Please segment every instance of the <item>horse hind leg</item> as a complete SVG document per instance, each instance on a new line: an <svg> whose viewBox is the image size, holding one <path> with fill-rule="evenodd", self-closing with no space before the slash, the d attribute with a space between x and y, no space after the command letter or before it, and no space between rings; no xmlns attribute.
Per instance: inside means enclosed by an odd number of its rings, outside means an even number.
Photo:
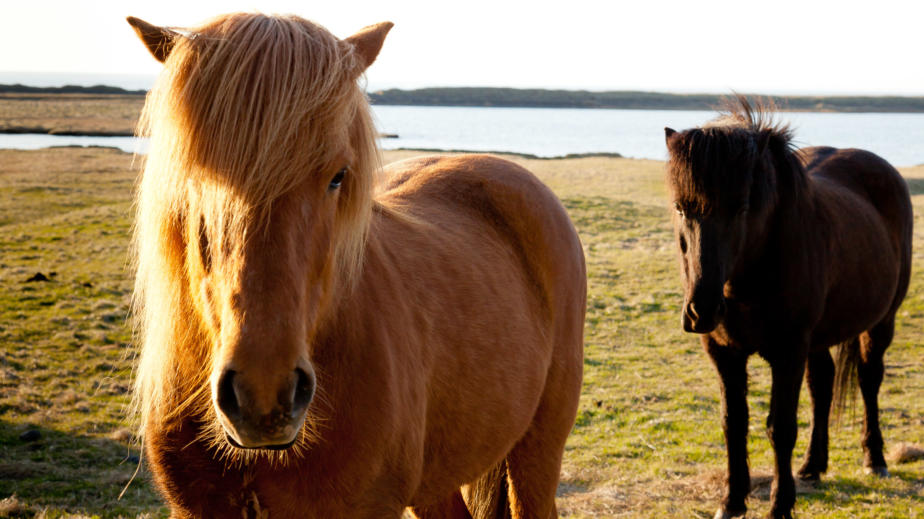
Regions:
<svg viewBox="0 0 924 519"><path fill-rule="evenodd" d="M891 343L894 333L894 313L860 336L860 355L857 371L859 385L864 403L865 411L862 444L864 452L864 466L868 472L880 476L888 476L887 465L883 455L883 440L879 423L878 393L884 376L884 366L883 359L885 351Z"/></svg>
<svg viewBox="0 0 924 519"><path fill-rule="evenodd" d="M577 403L574 381L550 374L544 393L530 426L524 435L506 456L509 505L512 519L549 519L558 517L555 501L560 475L562 457L565 444L574 422ZM566 395L575 394L574 402L563 400Z"/></svg>
<svg viewBox="0 0 924 519"><path fill-rule="evenodd" d="M827 471L828 461L828 436L829 418L833 393L835 369L834 363L828 348L809 355L806 373L807 381L813 408L813 414L810 444L804 462L798 472L800 479L810 481L819 480L821 474Z"/></svg>
<svg viewBox="0 0 924 519"><path fill-rule="evenodd" d="M510 519L509 490L506 459L502 461L486 472L475 481L463 487L462 494L467 505L474 519Z"/></svg>
<svg viewBox="0 0 924 519"><path fill-rule="evenodd" d="M564 446L564 438L546 436L541 429L531 428L507 456L510 510L512 519L523 519L528 518L549 519L558 517L555 502L555 496L559 482L561 462L561 453Z"/></svg>
<svg viewBox="0 0 924 519"><path fill-rule="evenodd" d="M577 406L576 383L558 383L559 379L552 375L547 380L546 388L528 429L502 461L463 489L466 504L475 519L550 519L558 517L555 500L560 474L564 446L573 424ZM574 402L562 401L563 395L575 394Z"/></svg>

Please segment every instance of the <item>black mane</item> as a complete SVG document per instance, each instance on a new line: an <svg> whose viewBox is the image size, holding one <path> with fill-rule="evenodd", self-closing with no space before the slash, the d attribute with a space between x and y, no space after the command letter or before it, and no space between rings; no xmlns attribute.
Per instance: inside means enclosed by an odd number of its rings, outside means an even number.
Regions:
<svg viewBox="0 0 924 519"><path fill-rule="evenodd" d="M808 185L804 167L792 142L792 130L788 125L774 121L772 104L759 102L753 103L740 94L727 103L724 113L704 126L683 131L669 139L670 163L669 180L680 197L701 211L708 211L713 204L734 197L742 190L749 192L749 200L742 201L758 207L775 200L786 201L803 196Z"/></svg>

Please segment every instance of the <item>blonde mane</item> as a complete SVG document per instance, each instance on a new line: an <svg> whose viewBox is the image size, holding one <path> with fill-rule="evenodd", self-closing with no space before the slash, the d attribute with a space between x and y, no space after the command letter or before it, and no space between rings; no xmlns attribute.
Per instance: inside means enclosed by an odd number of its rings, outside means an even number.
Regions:
<svg viewBox="0 0 924 519"><path fill-rule="evenodd" d="M340 190L333 264L338 276L348 281L357 276L374 203L372 195L380 162L367 100L356 80L363 68L352 48L316 24L297 17L242 13L219 17L182 33L175 43L159 79L146 100L138 132L151 138L138 190L133 246L137 268L134 305L141 352L136 374L134 404L143 424L153 420L169 428L174 418L193 412L205 418L210 412L208 375L212 364L210 340L198 316L190 289L187 250L191 217L200 225L243 239L255 229L266 229L273 202L311 174L328 174L342 150L350 150L349 171Z"/></svg>

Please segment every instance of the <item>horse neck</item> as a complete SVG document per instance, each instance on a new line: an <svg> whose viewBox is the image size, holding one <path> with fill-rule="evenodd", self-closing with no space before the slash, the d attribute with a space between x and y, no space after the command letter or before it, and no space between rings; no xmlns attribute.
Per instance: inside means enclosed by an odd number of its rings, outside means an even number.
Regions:
<svg viewBox="0 0 924 519"><path fill-rule="evenodd" d="M811 218L815 210L815 203L807 173L798 156L793 152L785 148L773 154L772 163L776 180L776 199L771 221L771 227L781 238L798 236L808 230L806 224Z"/></svg>
<svg viewBox="0 0 924 519"><path fill-rule="evenodd" d="M763 263L764 258L777 255L783 250L790 250L794 241L798 243L810 239L806 234L812 231L804 224L811 219L815 210L811 187L804 168L796 155L785 148L773 153L767 165L774 180L774 188L772 194L768 196L766 214L763 220L749 228L744 249L737 271L746 272L752 266Z"/></svg>
<svg viewBox="0 0 924 519"><path fill-rule="evenodd" d="M364 326L365 319L374 319L380 312L375 311L369 312L370 297L380 293L379 287L388 280L383 279L383 270L381 266L389 255L388 235L382 233L383 217L378 209L374 209L370 218L369 228L362 251L363 256L360 267L350 276L333 273L327 280L327 287L322 302L324 306L323 316L319 322L317 333L319 343L324 344L331 341L338 354L349 356L351 346L358 343L357 347L363 347L362 342L355 339L358 332L357 328ZM389 272L384 268L385 275Z"/></svg>

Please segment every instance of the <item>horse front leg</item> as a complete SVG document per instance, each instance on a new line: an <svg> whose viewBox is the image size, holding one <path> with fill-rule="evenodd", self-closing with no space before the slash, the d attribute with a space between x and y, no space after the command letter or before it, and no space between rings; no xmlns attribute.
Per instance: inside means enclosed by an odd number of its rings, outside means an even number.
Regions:
<svg viewBox="0 0 924 519"><path fill-rule="evenodd" d="M767 422L767 430L775 455L775 471L771 494L771 508L768 518L777 519L791 519L793 507L795 503L795 483L791 467L792 453L797 437L797 410L799 395L806 364L808 345L806 341L797 345L794 351L784 352L776 357L768 359L771 367L772 381L770 409Z"/></svg>
<svg viewBox="0 0 924 519"><path fill-rule="evenodd" d="M715 513L715 519L727 519L744 516L746 512L746 498L750 491L750 478L747 457L747 438L749 414L747 400L747 362L748 354L736 348L720 345L708 336L703 336L704 345L719 374L723 404L722 411L722 424L726 442L728 469L727 489L721 508Z"/></svg>

